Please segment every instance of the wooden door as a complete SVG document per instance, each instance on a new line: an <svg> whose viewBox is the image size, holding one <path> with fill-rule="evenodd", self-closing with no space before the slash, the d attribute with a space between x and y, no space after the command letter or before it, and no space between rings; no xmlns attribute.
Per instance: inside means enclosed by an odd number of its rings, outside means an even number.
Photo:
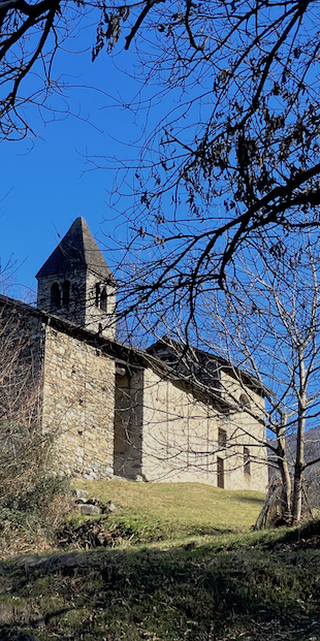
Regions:
<svg viewBox="0 0 320 641"><path fill-rule="evenodd" d="M217 457L217 486L220 488L224 489L224 459Z"/></svg>

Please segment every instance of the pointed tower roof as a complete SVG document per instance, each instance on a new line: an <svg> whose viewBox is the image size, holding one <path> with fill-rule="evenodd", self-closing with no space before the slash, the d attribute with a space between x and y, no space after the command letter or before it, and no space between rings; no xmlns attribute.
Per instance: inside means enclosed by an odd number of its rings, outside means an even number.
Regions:
<svg viewBox="0 0 320 641"><path fill-rule="evenodd" d="M80 268L89 270L104 280L110 279L115 282L114 277L90 231L86 222L82 217L78 217L73 223L67 233L36 275L37 279L46 276L72 271Z"/></svg>

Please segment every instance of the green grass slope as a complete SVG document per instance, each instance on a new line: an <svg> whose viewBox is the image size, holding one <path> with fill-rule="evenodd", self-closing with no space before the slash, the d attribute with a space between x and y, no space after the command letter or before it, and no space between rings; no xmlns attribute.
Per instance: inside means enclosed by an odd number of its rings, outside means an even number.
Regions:
<svg viewBox="0 0 320 641"><path fill-rule="evenodd" d="M88 490L89 496L98 497L106 503L110 500L116 505L116 511L112 516L111 522L125 524L138 534L140 540L181 539L191 536L220 534L224 532L246 532L254 524L264 502L264 495L256 492L234 491L226 491L203 484L193 483L137 483L118 480L111 481L77 482L77 488Z"/></svg>

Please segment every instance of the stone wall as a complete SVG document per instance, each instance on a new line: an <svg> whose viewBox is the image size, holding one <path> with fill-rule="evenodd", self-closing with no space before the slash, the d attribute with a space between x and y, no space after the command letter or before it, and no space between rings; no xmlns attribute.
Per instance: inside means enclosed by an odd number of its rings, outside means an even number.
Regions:
<svg viewBox="0 0 320 641"><path fill-rule="evenodd" d="M101 336L114 340L116 331L115 318L116 295L114 286L110 282L104 283L99 277L87 270L86 281L86 304L85 325L86 329L95 332L100 332ZM96 286L99 282L101 287L105 286L107 291L106 312L96 306Z"/></svg>
<svg viewBox="0 0 320 641"><path fill-rule="evenodd" d="M102 278L86 269L79 269L54 275L42 276L38 279L38 292L37 303L38 309L48 312L91 331L111 340L115 339L115 306L116 302L115 287L109 283L106 284L107 294L107 313L96 305L96 284L101 282ZM60 307L53 307L51 299L51 288L54 283L58 285L60 292ZM63 304L63 286L66 281L70 283L69 300L69 304Z"/></svg>
<svg viewBox="0 0 320 641"><path fill-rule="evenodd" d="M219 485L218 476L218 458L223 467L223 485L225 489L247 489L265 492L267 484L266 450L264 446L264 428L263 423L243 411L238 411L222 413L203 397L194 394L184 384L162 379L149 368L144 375L143 426L143 442L142 475L149 480L196 481ZM223 431L226 440L224 444L219 441L219 429ZM250 449L250 475L247 457L243 447ZM264 400L256 394L260 410Z"/></svg>
<svg viewBox="0 0 320 641"><path fill-rule="evenodd" d="M42 319L40 314L31 307L0 295L0 383L1 387L0 404L0 418L17 423L40 423L41 417L41 369L43 345Z"/></svg>
<svg viewBox="0 0 320 641"><path fill-rule="evenodd" d="M114 361L92 346L66 333L59 332L48 326L46 332L43 397L43 430L49 430L56 435L56 451L60 469L68 475L93 479L107 476L113 473L113 464L115 373Z"/></svg>
<svg viewBox="0 0 320 641"><path fill-rule="evenodd" d="M38 279L37 307L40 309L74 323L81 327L85 327L86 299L86 269L79 269L59 274L43 276ZM51 286L56 282L60 291L60 307L53 307L51 300ZM62 295L63 282L70 281L69 304L63 304Z"/></svg>
<svg viewBox="0 0 320 641"><path fill-rule="evenodd" d="M203 400L196 399L184 384L162 379L149 368L145 373L144 399L143 462L143 473L148 480L198 481L216 484L215 463L215 455L211 452L216 450L219 417L217 411Z"/></svg>
<svg viewBox="0 0 320 641"><path fill-rule="evenodd" d="M155 481L197 481L218 485L223 467L223 486L227 489L245 489L265 491L267 480L264 415L264 401L261 394L241 384L232 374L221 368L219 393L231 404L228 410L192 390L186 383L166 379L150 367L143 368L136 359L135 366L123 363L130 355L117 344L104 343L96 337L13 300L0 297L0 316L3 340L7 337L18 357L12 370L11 382L4 381L0 406L3 418L10 413L14 404L42 425L43 431L54 433L57 463L62 471L69 475L93 479L110 475L114 472L127 478ZM4 406L5 395L13 383L10 410ZM93 341L101 344L102 350L94 346ZM113 356L106 355L102 349L108 349ZM5 354L3 342L1 353Z"/></svg>
<svg viewBox="0 0 320 641"><path fill-rule="evenodd" d="M230 411L228 423L228 447L226 451L227 465L230 471L230 489L239 489L258 490L265 493L268 483L268 470L266 442L265 418L264 411L265 405L263 395L245 385L223 370L221 376L221 387L225 398L230 400L236 409Z"/></svg>

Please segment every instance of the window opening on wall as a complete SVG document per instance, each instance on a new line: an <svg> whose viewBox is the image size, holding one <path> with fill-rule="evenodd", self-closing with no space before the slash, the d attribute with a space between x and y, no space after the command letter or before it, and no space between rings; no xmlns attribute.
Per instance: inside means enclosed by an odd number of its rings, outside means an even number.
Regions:
<svg viewBox="0 0 320 641"><path fill-rule="evenodd" d="M242 408L245 408L250 409L251 407L250 401L247 395L243 393L240 395L239 402Z"/></svg>
<svg viewBox="0 0 320 641"><path fill-rule="evenodd" d="M96 283L95 288L95 306L98 307L99 307L100 301L100 283Z"/></svg>
<svg viewBox="0 0 320 641"><path fill-rule="evenodd" d="M52 284L51 289L51 307L55 308L59 308L61 303L60 293L60 289L59 284L56 282Z"/></svg>
<svg viewBox="0 0 320 641"><path fill-rule="evenodd" d="M250 475L251 475L251 468L250 451L248 447L244 446L243 451L244 471L245 474Z"/></svg>
<svg viewBox="0 0 320 641"><path fill-rule="evenodd" d="M95 284L95 306L105 312L107 312L107 298L108 298L106 286L101 286L100 282Z"/></svg>
<svg viewBox="0 0 320 641"><path fill-rule="evenodd" d="M227 434L226 430L219 427L218 430L218 444L219 448L225 448L227 444Z"/></svg>
<svg viewBox="0 0 320 641"><path fill-rule="evenodd" d="M107 312L107 292L106 287L103 287L101 291L100 298L100 309L105 312Z"/></svg>
<svg viewBox="0 0 320 641"><path fill-rule="evenodd" d="M62 289L62 305L68 305L70 301L70 282L67 280L63 282Z"/></svg>
<svg viewBox="0 0 320 641"><path fill-rule="evenodd" d="M217 486L222 489L224 489L224 459L217 457Z"/></svg>

